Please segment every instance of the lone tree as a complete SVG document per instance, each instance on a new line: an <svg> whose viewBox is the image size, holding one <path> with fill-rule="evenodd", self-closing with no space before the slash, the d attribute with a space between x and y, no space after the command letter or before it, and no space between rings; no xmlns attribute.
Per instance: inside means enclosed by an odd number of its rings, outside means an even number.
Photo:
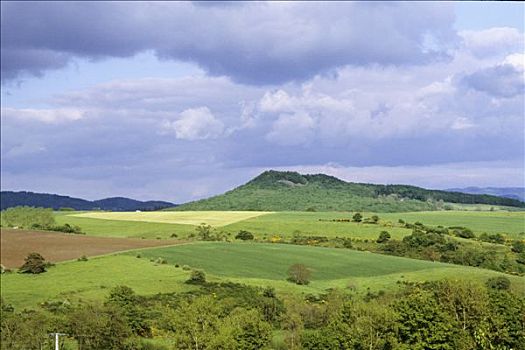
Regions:
<svg viewBox="0 0 525 350"><path fill-rule="evenodd" d="M197 234L200 239L206 241L210 240L211 239L211 235L212 229L211 225L208 225L204 223L202 223L202 224L196 227Z"/></svg>
<svg viewBox="0 0 525 350"><path fill-rule="evenodd" d="M353 215L352 220L354 222L361 222L363 217L361 213L358 212Z"/></svg>
<svg viewBox="0 0 525 350"><path fill-rule="evenodd" d="M288 272L288 280L295 283L299 285L306 285L310 283L309 279L311 275L311 271L305 265L301 264L294 264L289 267Z"/></svg>
<svg viewBox="0 0 525 350"><path fill-rule="evenodd" d="M381 231L378 238L376 241L378 243L384 243L390 240L391 236L387 231Z"/></svg>
<svg viewBox="0 0 525 350"><path fill-rule="evenodd" d="M25 259L25 263L20 267L19 272L22 273L40 274L41 273L46 272L46 268L47 264L43 256L38 253L34 252L28 255Z"/></svg>

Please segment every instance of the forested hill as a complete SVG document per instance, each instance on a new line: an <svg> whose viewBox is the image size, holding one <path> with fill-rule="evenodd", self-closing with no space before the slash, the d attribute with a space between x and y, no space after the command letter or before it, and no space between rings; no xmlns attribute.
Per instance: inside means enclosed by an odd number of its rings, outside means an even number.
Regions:
<svg viewBox="0 0 525 350"><path fill-rule="evenodd" d="M156 210L175 206L175 204L162 201L139 201L127 198L120 197L108 198L94 201L90 201L78 198L53 194L27 192L23 191L22 192L2 191L0 194L0 206L1 210L11 207L22 206L26 206L50 208L57 210L61 208L69 208L77 210L91 210L98 209L102 210L121 211L148 210Z"/></svg>
<svg viewBox="0 0 525 350"><path fill-rule="evenodd" d="M346 182L335 177L322 174L310 175L303 175L296 172L266 171L247 183L224 194L201 200L181 205L173 210L257 210L280 211L329 211L333 210L389 212L433 210L446 208L445 202L469 204L483 204L525 207L525 203L519 200L487 195L479 195L433 190L429 190L414 186L402 185L381 185Z"/></svg>
<svg viewBox="0 0 525 350"><path fill-rule="evenodd" d="M525 187L467 187L465 188L456 188L446 189L449 191L459 192L473 194L487 194L502 197L516 199L523 201L525 201Z"/></svg>

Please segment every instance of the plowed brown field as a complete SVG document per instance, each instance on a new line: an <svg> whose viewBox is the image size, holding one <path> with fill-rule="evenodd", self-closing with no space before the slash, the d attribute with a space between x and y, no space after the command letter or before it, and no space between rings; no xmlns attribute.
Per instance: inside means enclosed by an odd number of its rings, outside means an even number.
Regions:
<svg viewBox="0 0 525 350"><path fill-rule="evenodd" d="M9 268L18 267L22 265L26 256L32 252L38 252L47 260L53 262L76 259L84 255L88 257L126 250L179 244L184 242L173 240L155 240L124 238L116 238L98 237L78 235L41 231L34 231L15 229L1 229L0 234L1 248L0 261L4 266Z"/></svg>

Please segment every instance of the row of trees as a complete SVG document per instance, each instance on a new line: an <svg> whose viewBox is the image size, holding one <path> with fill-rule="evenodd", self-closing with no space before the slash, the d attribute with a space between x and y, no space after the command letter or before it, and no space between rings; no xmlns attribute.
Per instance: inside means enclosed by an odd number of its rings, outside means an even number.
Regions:
<svg viewBox="0 0 525 350"><path fill-rule="evenodd" d="M510 292L508 279L498 278L489 281L486 286L471 282L447 280L429 283L407 284L397 293L370 293L363 298L355 294L350 295L335 289L321 295L291 295L280 297L270 288L263 289L230 283L222 284L204 283L198 289L188 293L160 294L149 297L139 297L129 287L121 286L112 289L103 303L47 303L42 310L19 312L2 301L1 340L6 349L40 349L44 344L48 333L58 331L66 333L84 349L132 349L136 350L201 349L324 349L525 349L525 298ZM272 337L278 331L283 337Z"/></svg>
<svg viewBox="0 0 525 350"><path fill-rule="evenodd" d="M84 234L79 226L73 225L66 223L63 225L57 225L55 219L52 208L39 208L23 206L9 208L2 211L0 216L1 220L1 226L5 227L25 229L48 230L69 233Z"/></svg>

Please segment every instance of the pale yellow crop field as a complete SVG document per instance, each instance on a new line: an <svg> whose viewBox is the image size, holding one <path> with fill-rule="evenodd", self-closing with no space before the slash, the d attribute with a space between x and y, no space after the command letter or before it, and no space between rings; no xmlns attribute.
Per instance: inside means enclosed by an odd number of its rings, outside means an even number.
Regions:
<svg viewBox="0 0 525 350"><path fill-rule="evenodd" d="M215 227L226 226L241 221L263 215L273 213L271 212L243 211L182 211L178 212L170 211L164 212L92 212L69 215L70 216L89 218L111 220L134 221L178 224L199 225L205 223Z"/></svg>

